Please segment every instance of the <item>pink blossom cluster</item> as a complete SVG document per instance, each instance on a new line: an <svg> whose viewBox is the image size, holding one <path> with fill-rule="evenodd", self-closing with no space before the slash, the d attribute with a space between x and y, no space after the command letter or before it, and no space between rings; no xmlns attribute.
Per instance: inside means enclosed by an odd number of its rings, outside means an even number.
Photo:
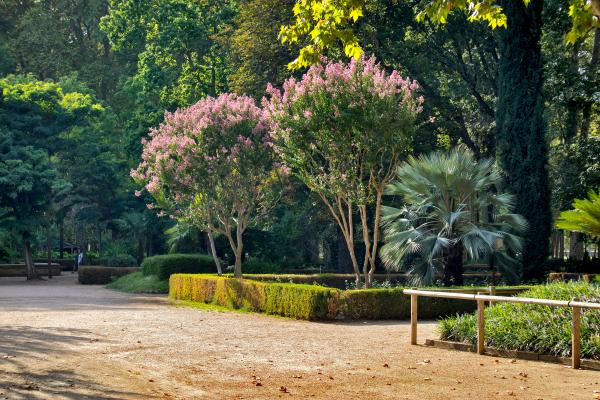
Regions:
<svg viewBox="0 0 600 400"><path fill-rule="evenodd" d="M284 82L282 91L269 84L267 86L267 92L270 97L270 101L263 97L263 104L266 112L272 116L282 113L282 107L291 104L305 94L323 90L333 97L342 92L357 90L359 85L368 87L369 92L382 98L391 96L398 97L400 105L407 108L411 113L418 113L422 111L422 104L424 100L422 96L415 97L414 93L419 87L416 81L404 78L395 70L388 74L373 57L368 58L352 59L349 63L335 62L328 62L312 66L299 81L294 78L290 78ZM304 118L311 118L312 114L310 110L304 112Z"/></svg>
<svg viewBox="0 0 600 400"><path fill-rule="evenodd" d="M162 193L166 190L170 191L173 199L183 198L185 192L193 192L198 180L217 173L226 173L227 170L239 168L239 164L259 153L271 152L272 142L268 128L268 123L264 120L262 111L250 97L231 94L223 94L216 98L207 97L187 108L165 113L164 122L158 127L150 130L149 140L142 139L143 148L142 160L137 169L131 170L131 176L137 181L144 184L146 190L154 195ZM271 160L270 156L266 155L265 159Z"/></svg>

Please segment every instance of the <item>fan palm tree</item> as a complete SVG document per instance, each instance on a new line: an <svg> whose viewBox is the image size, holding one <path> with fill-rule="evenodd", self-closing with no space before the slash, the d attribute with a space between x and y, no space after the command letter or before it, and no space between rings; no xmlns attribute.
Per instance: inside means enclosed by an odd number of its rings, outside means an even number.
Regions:
<svg viewBox="0 0 600 400"><path fill-rule="evenodd" d="M590 191L587 199L576 199L573 203L573 210L566 211L562 211L556 223L557 228L573 231L581 232L588 235L600 238L600 188L598 192Z"/></svg>
<svg viewBox="0 0 600 400"><path fill-rule="evenodd" d="M522 238L518 235L526 229L527 224L522 216L511 213L513 206L513 196L507 193L500 193L499 189L502 179L499 169L491 158L477 161L471 152L464 147L460 146L448 152L437 152L416 158L412 157L397 170L397 180L386 188L386 194L400 197L404 204L401 208L385 207L383 211L384 245L381 250L381 258L387 269L396 270L407 269L415 284L432 284L440 275L445 285L463 285L463 263L466 259L471 260L493 259L496 267L515 278L518 265L517 257L521 250Z"/></svg>

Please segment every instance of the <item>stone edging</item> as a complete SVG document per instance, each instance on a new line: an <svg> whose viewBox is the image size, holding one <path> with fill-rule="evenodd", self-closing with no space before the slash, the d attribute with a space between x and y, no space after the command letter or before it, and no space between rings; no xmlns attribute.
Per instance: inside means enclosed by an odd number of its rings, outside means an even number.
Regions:
<svg viewBox="0 0 600 400"><path fill-rule="evenodd" d="M510 350L504 350L487 347L484 348L485 355L507 358L556 363L566 365L571 365L571 359L562 357L526 351ZM472 344L439 340L427 339L426 338L425 345L428 346L450 350L455 350L476 353L476 345ZM600 361L596 360L581 359L581 367L588 369L600 370Z"/></svg>

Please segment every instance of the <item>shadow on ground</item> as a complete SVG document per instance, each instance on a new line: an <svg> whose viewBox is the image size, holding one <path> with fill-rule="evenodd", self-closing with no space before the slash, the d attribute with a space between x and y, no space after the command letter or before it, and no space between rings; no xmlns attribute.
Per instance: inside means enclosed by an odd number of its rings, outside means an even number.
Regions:
<svg viewBox="0 0 600 400"><path fill-rule="evenodd" d="M78 373L76 365L69 365L62 369L56 369L56 360L66 354L64 346L88 343L94 340L90 336L90 332L82 329L36 328L25 326L0 326L0 399L99 399L149 398L148 394L136 393L111 389L99 383L92 377ZM44 369L44 365L52 366Z"/></svg>

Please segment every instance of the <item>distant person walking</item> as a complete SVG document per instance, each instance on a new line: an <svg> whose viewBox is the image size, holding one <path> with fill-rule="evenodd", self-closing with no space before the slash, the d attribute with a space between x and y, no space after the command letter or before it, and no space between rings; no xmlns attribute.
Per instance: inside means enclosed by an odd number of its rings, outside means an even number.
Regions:
<svg viewBox="0 0 600 400"><path fill-rule="evenodd" d="M83 261L83 252L81 251L79 251L75 261L75 263L74 268L72 272L73 274L76 270L79 271L79 267L82 265Z"/></svg>

